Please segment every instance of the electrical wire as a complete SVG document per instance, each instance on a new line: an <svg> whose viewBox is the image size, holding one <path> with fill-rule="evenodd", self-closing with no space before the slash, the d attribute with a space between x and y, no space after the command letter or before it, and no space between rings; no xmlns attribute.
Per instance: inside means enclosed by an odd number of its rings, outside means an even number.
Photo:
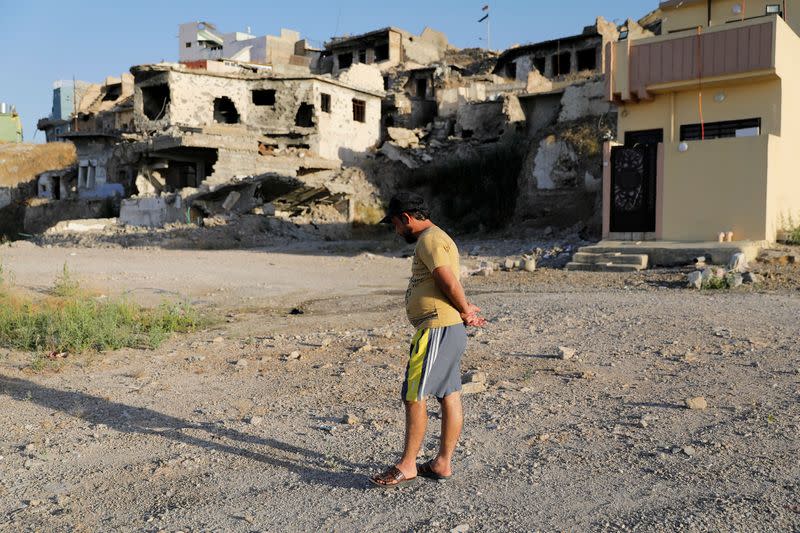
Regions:
<svg viewBox="0 0 800 533"><path fill-rule="evenodd" d="M701 140L705 140L705 129L703 113L702 77L702 27L698 26L697 29L697 60L698 82L698 104L701 132Z"/></svg>

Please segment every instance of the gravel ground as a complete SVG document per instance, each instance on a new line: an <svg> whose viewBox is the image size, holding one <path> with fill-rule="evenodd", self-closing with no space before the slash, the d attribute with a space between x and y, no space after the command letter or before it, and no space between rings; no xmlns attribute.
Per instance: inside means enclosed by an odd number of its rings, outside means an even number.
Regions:
<svg viewBox="0 0 800 533"><path fill-rule="evenodd" d="M50 282L41 261L46 253L54 274L66 257L92 277L146 301L161 293L189 296L223 319L209 330L174 337L156 351L126 350L68 358L66 363L37 374L28 367L33 354L0 351L0 530L6 531L612 531L800 531L800 346L798 327L800 269L795 265L761 268L768 278L763 286L730 291L692 291L683 288L684 272L667 270L625 275L543 270L469 278L466 288L491 321L485 330L473 331L462 368L487 373L487 391L465 396L465 429L451 480L441 483L421 479L398 490L371 488L366 478L397 458L402 442L402 409L398 397L410 331L400 304L409 262L403 258L259 251L160 251L155 255L123 250L22 247L1 253L22 287L35 292ZM174 274L197 254L210 254L191 277ZM707 409L687 409L685 398L704 396ZM574 359L558 359L559 345L575 349ZM422 452L431 457L437 444L432 433ZM430 430L437 432L436 404L432 402ZM288 315L290 307L300 307L304 314ZM138 278L148 266L150 279Z"/></svg>

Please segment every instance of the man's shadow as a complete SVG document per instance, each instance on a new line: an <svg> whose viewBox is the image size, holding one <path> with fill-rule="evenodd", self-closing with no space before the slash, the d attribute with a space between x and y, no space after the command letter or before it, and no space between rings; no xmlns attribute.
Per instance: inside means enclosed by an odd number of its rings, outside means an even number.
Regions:
<svg viewBox="0 0 800 533"><path fill-rule="evenodd" d="M193 422L170 416L150 409L134 407L75 391L66 391L45 387L26 380L0 375L0 393L20 401L30 401L50 409L60 411L95 424L103 424L119 432L158 436L197 447L240 456L290 471L298 475L306 482L342 488L363 488L367 486L365 475L356 472L366 472L368 465L354 463L337 458L331 458L350 472L333 471L313 466L325 458L322 454L274 439L258 437L206 422ZM200 438L184 431L200 430L209 434L209 438ZM297 460L286 458L286 453L300 456ZM236 443L226 443L226 439ZM236 444L250 445L244 447Z"/></svg>

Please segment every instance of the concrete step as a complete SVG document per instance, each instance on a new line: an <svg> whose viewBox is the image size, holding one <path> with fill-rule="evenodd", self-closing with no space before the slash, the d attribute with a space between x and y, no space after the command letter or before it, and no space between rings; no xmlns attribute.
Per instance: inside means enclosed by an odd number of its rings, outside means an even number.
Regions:
<svg viewBox="0 0 800 533"><path fill-rule="evenodd" d="M648 256L644 254L625 254L617 252L601 253L592 253L579 251L573 255L572 261L576 263L587 264L604 264L609 263L623 265L632 265L640 267L642 269L647 268L648 264Z"/></svg>
<svg viewBox="0 0 800 533"><path fill-rule="evenodd" d="M583 271L606 272L616 272L620 273L637 272L643 269L643 268L637 265L606 263L587 264L585 263L569 262L565 267L566 270L571 271Z"/></svg>

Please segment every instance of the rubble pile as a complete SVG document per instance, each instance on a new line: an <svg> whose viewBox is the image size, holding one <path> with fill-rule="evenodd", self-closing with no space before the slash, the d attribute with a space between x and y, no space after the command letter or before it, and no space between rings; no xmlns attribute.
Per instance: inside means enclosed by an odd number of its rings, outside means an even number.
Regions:
<svg viewBox="0 0 800 533"><path fill-rule="evenodd" d="M735 253L725 268L717 266L706 266L706 257L702 256L695 259L695 271L687 275L687 287L694 289L732 289L746 284L759 285L763 280L759 274L751 272L744 253Z"/></svg>

